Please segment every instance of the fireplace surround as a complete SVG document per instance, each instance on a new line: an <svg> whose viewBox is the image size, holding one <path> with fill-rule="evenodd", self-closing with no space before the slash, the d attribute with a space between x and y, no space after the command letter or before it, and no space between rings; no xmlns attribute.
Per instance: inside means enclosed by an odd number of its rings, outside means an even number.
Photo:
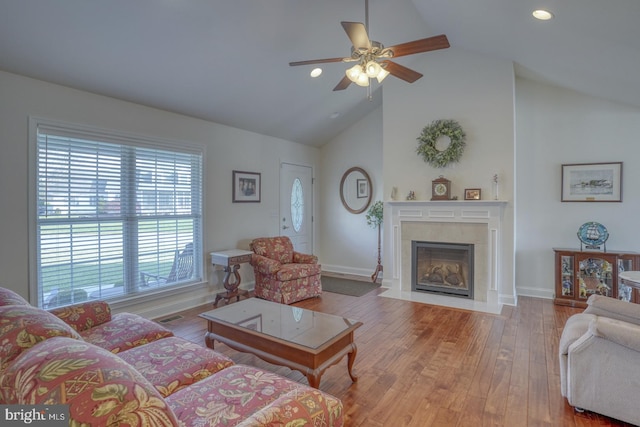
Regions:
<svg viewBox="0 0 640 427"><path fill-rule="evenodd" d="M473 245L474 251L472 270L474 274L474 290L472 294L472 301L492 304L515 304L515 287L510 276L512 269L504 259L503 251L512 249L504 238L503 217L507 201L463 201L459 200L443 201L419 201L391 201L385 203L384 256L385 272L384 284L391 292L420 294L412 290L411 261L413 241L422 241Z"/></svg>

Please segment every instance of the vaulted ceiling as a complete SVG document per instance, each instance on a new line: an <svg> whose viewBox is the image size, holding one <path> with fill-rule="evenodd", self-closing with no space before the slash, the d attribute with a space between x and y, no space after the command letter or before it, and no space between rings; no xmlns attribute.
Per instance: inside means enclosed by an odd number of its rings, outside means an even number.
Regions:
<svg viewBox="0 0 640 427"><path fill-rule="evenodd" d="M297 142L319 146L380 104L382 93L374 90L372 102L367 100L367 89L352 85L345 91L332 92L349 64L338 63L324 64L321 77L309 78L311 66L289 67L288 62L350 55L350 43L339 22L365 20L365 0L353 0L0 0L0 70L7 71ZM452 47L514 62L518 74L640 108L640 1L634 0L520 0L369 0L369 36L389 46L445 32ZM544 23L533 19L530 12L541 6L553 11L555 18ZM412 56L397 58L398 63L411 67Z"/></svg>

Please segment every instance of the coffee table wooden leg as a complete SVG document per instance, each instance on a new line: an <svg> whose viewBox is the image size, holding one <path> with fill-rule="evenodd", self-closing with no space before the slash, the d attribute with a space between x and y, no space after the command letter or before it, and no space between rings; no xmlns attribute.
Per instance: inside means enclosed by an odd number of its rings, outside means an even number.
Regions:
<svg viewBox="0 0 640 427"><path fill-rule="evenodd" d="M312 372L308 372L307 374L307 378L310 386L317 389L319 388L321 378L321 374L316 373Z"/></svg>
<svg viewBox="0 0 640 427"><path fill-rule="evenodd" d="M206 346L210 348L210 349L214 349L214 340L212 336L211 336L209 332L206 332L205 335L205 340Z"/></svg>
<svg viewBox="0 0 640 427"><path fill-rule="evenodd" d="M353 364L354 364L357 353L357 347L355 343L351 343L352 351L348 353L348 372L353 382L357 382L358 378L357 377L352 371Z"/></svg>

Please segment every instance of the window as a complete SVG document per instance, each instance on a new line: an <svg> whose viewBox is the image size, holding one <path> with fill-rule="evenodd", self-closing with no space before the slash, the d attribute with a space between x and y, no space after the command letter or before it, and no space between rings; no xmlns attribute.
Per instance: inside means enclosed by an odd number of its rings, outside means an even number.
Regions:
<svg viewBox="0 0 640 427"><path fill-rule="evenodd" d="M291 217L293 225L295 232L300 232L302 227L304 210L304 200L303 189L301 181L298 177L294 179L292 186L290 203L291 211Z"/></svg>
<svg viewBox="0 0 640 427"><path fill-rule="evenodd" d="M90 299L122 298L136 294L203 281L201 244L202 214L203 148L199 146L151 140L79 127L58 124L33 119L31 129L35 136L37 215L35 231L38 306L49 308Z"/></svg>

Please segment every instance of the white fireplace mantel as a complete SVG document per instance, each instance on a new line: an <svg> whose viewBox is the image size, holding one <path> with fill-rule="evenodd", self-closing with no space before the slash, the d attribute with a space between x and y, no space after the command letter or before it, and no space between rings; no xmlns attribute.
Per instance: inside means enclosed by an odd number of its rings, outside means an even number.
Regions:
<svg viewBox="0 0 640 427"><path fill-rule="evenodd" d="M503 253L502 232L504 211L508 202L500 200L473 200L427 201L414 200L410 201L391 201L385 202L386 213L385 218L385 285L392 289L404 292L411 291L410 275L403 268L407 269L406 251L403 251L402 233L403 225L437 227L446 234L449 229L455 234L457 239L464 239L452 224L477 224L486 226L486 238L484 234L484 228L480 228L481 248L487 252L477 259L485 260L477 271L485 272L478 277L474 281L480 281L484 292L474 295L475 300L499 304L499 290L504 289L501 285L501 264L504 258Z"/></svg>

